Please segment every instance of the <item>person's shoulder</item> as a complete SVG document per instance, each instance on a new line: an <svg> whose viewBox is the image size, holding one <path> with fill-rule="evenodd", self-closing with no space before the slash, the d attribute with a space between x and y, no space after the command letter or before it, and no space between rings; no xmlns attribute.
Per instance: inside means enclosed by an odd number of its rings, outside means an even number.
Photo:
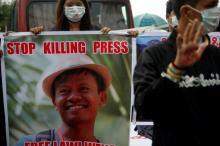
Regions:
<svg viewBox="0 0 220 146"><path fill-rule="evenodd" d="M220 47L214 46L216 45L210 45L207 47L213 50L218 50L219 52L220 48Z"/></svg>
<svg viewBox="0 0 220 146"><path fill-rule="evenodd" d="M218 47L214 45L208 45L208 47L207 47L205 52L209 54L217 54L215 53L219 54L220 52L220 47Z"/></svg>
<svg viewBox="0 0 220 146"><path fill-rule="evenodd" d="M23 136L23 137L19 139L15 145L16 146L24 146L25 142L32 142L36 141L36 134L32 134L32 135Z"/></svg>
<svg viewBox="0 0 220 146"><path fill-rule="evenodd" d="M56 134L55 129L48 129L50 130L45 130L37 133L35 134L24 136L20 138L17 142L15 146L24 146L25 144L25 142L33 142L44 141L48 141L52 140L57 139L57 135Z"/></svg>
<svg viewBox="0 0 220 146"><path fill-rule="evenodd" d="M145 54L146 52L155 53L163 52L167 50L167 48L171 48L170 47L168 42L158 42L145 48L144 49Z"/></svg>

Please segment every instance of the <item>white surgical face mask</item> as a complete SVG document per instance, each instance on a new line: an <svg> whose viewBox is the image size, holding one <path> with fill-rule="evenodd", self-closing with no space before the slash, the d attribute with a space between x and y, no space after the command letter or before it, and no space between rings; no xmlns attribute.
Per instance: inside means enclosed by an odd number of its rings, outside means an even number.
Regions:
<svg viewBox="0 0 220 146"><path fill-rule="evenodd" d="M64 6L64 9L65 15L68 19L69 20L72 22L79 22L82 18L85 13L85 7L83 6L74 6L76 5L72 6L68 7L70 6Z"/></svg>
<svg viewBox="0 0 220 146"><path fill-rule="evenodd" d="M206 33L212 32L215 31L219 24L220 16L220 8L216 7L212 8L204 10L201 12L202 16L202 21L204 25Z"/></svg>
<svg viewBox="0 0 220 146"><path fill-rule="evenodd" d="M178 21L176 16L172 16L171 20L171 24L173 28L178 25Z"/></svg>

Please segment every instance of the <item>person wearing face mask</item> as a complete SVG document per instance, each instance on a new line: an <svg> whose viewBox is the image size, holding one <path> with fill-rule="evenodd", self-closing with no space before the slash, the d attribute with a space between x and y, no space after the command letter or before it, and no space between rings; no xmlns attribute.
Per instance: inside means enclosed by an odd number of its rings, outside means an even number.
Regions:
<svg viewBox="0 0 220 146"><path fill-rule="evenodd" d="M56 18L56 23L55 27L50 30L55 31L83 31L94 30L98 30L100 29L96 27L91 25L91 23L89 11L89 6L87 1L85 0L59 0L57 1ZM43 31L43 26L40 26L32 28L29 30L35 34L38 34ZM100 30L105 34L107 34L111 29L108 27L104 27Z"/></svg>
<svg viewBox="0 0 220 146"><path fill-rule="evenodd" d="M217 6L213 8L210 8L201 12L198 10L194 8L190 7L191 10L192 8L192 12L190 12L201 20L204 26L204 32L202 33L206 33L206 34L210 32L214 32L217 28L220 20L220 8ZM188 21L192 23L193 20L192 20L189 15L189 17L187 17Z"/></svg>
<svg viewBox="0 0 220 146"><path fill-rule="evenodd" d="M173 2L172 1L174 0L168 0L166 4L166 19L168 23L168 30L170 33L177 24L174 18L176 18L173 10Z"/></svg>
<svg viewBox="0 0 220 146"><path fill-rule="evenodd" d="M95 30L99 30L100 28L91 25L91 23L89 11L89 6L87 0L58 0L57 4L56 17L56 25L53 29L52 27L52 31L82 31ZM38 34L43 31L43 26L39 26L37 27L31 28L30 31L35 34ZM132 37L136 37L139 34L137 30L130 30L126 32ZM102 27L100 31L104 34L108 34L111 30L111 28L105 26L103 27Z"/></svg>
<svg viewBox="0 0 220 146"><path fill-rule="evenodd" d="M171 31L175 28L174 27L178 25L178 21L176 17L175 12L173 10L173 0L168 0L166 4L166 19L168 23L168 32L173 32Z"/></svg>
<svg viewBox="0 0 220 146"><path fill-rule="evenodd" d="M219 100L220 94L220 48L211 45L207 33L216 29L219 23L220 11L217 7L219 0L173 0L173 9L178 20L178 25L171 33L167 41L150 47L144 50L137 62L134 72L133 79L135 99L135 107L138 115L140 115L146 119L152 119L154 123L152 146L205 146L219 145L219 135L218 133L220 129L218 116L220 112Z"/></svg>

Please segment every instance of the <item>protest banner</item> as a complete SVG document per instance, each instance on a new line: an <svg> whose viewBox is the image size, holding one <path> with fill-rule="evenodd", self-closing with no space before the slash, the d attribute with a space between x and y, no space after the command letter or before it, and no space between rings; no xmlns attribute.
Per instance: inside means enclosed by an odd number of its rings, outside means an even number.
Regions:
<svg viewBox="0 0 220 146"><path fill-rule="evenodd" d="M167 39L169 33L148 33L139 35L131 46L131 39L120 34L114 35L102 35L96 32L82 32L78 33L64 32L44 32L40 35L34 36L30 33L13 33L4 38L4 57L2 66L3 80L5 92L4 97L6 111L6 124L8 136L8 141L11 146L15 145L16 141L25 135L34 134L49 129L55 129L60 127L61 119L57 111L54 110L54 106L50 98L46 97L42 89L42 78L45 71L49 67L60 58L81 55L85 55L89 57L96 63L104 65L109 69L112 76L112 84L108 91L108 102L99 113L95 123L95 136L100 142L99 144L127 146L128 145L133 146L142 145L147 140L147 145L151 145L151 137L147 137L143 138L143 134L138 133L136 125L147 126L143 129L149 129L153 123L136 116L133 104L134 98L131 87L132 71L136 63L137 57L143 49ZM212 45L220 46L220 33L214 32L209 34ZM90 145L99 143L74 141L76 143L62 143L63 146L68 145ZM130 126L130 140L128 139L129 135L130 104L133 109ZM150 131L146 130L144 134L152 136ZM27 143L26 145L33 145L38 143Z"/></svg>
<svg viewBox="0 0 220 146"><path fill-rule="evenodd" d="M209 33L210 40L212 45L214 45L218 47L220 47L220 33L218 32L211 32L213 33Z"/></svg>
<svg viewBox="0 0 220 146"><path fill-rule="evenodd" d="M79 141L73 144L80 146L80 145L84 144L84 146L105 144L110 146L128 146L129 136L129 127L131 91L131 38L117 35L105 35L95 32L81 32L77 33L69 32L44 32L37 36L27 33L13 33L4 38L4 64L2 69L5 74L3 78L5 89L4 97L7 101L8 125L8 139L10 146L14 146L17 141L26 135L32 134L36 134L42 131L50 129L55 129L55 137L60 135L56 131L60 126L63 118L59 118L63 115L58 111L54 110L57 108L53 102L45 94L42 89L43 80L48 69L49 68L55 69L54 63L66 64L61 60L69 60L71 65L72 58L77 58L79 62L83 60L83 56L87 56L96 64L101 64L108 69L112 77L112 82L108 90L106 104L101 105L101 111L97 107L98 115L95 120L94 135L98 143L93 143L89 141ZM83 108L85 113L89 103L83 101L75 107L73 104L67 106L68 110L72 110L72 115L77 115L78 110ZM27 140L24 146L36 145L40 143L32 143ZM63 146L71 144L69 143L62 143ZM58 139L65 141L66 139L59 137ZM55 140L54 146L60 142ZM45 145L49 144L47 140L44 144ZM54 96L60 93L55 92ZM49 85L47 81L45 85ZM60 87L56 85L56 89ZM53 84L53 91L55 88ZM84 135L88 134L86 131ZM89 89L83 89L87 91Z"/></svg>

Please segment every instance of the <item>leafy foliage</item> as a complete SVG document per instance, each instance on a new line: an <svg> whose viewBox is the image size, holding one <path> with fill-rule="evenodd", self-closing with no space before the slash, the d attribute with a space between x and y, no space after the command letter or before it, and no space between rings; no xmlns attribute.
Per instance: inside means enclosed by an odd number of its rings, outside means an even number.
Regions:
<svg viewBox="0 0 220 146"><path fill-rule="evenodd" d="M13 5L12 3L8 4L10 3L2 3L2 6L0 3L0 32L6 31L5 30L5 26L8 25L12 11Z"/></svg>
<svg viewBox="0 0 220 146"><path fill-rule="evenodd" d="M37 42L37 49L34 55L25 56L19 55L6 56L5 58L7 90L9 123L10 145L14 145L19 138L25 135L36 133L43 130L60 127L60 119L58 114L55 110L49 98L44 97L41 93L42 91L38 90L36 86L38 85L40 78L46 67L50 65L50 60L43 55L42 54L42 42L47 41L86 41L88 52L87 50L87 55L93 59L95 63L99 63L108 67L113 77L113 81L108 94L108 102L106 106L99 114L96 121L95 133L96 133L98 139L106 143L113 143L117 145L124 146L128 146L128 140L130 111L131 89L130 85L131 83L131 54L118 55L112 54L106 54L102 55L98 54L94 55L91 51L92 42L96 40L101 40L105 41L112 40L122 40L126 39L130 43L130 39L118 36L119 37L108 35L109 36L99 35L94 35L94 37L87 35L79 35L75 36L33 36L29 37L25 36L15 37L10 36L5 39L5 41L28 42Z"/></svg>

